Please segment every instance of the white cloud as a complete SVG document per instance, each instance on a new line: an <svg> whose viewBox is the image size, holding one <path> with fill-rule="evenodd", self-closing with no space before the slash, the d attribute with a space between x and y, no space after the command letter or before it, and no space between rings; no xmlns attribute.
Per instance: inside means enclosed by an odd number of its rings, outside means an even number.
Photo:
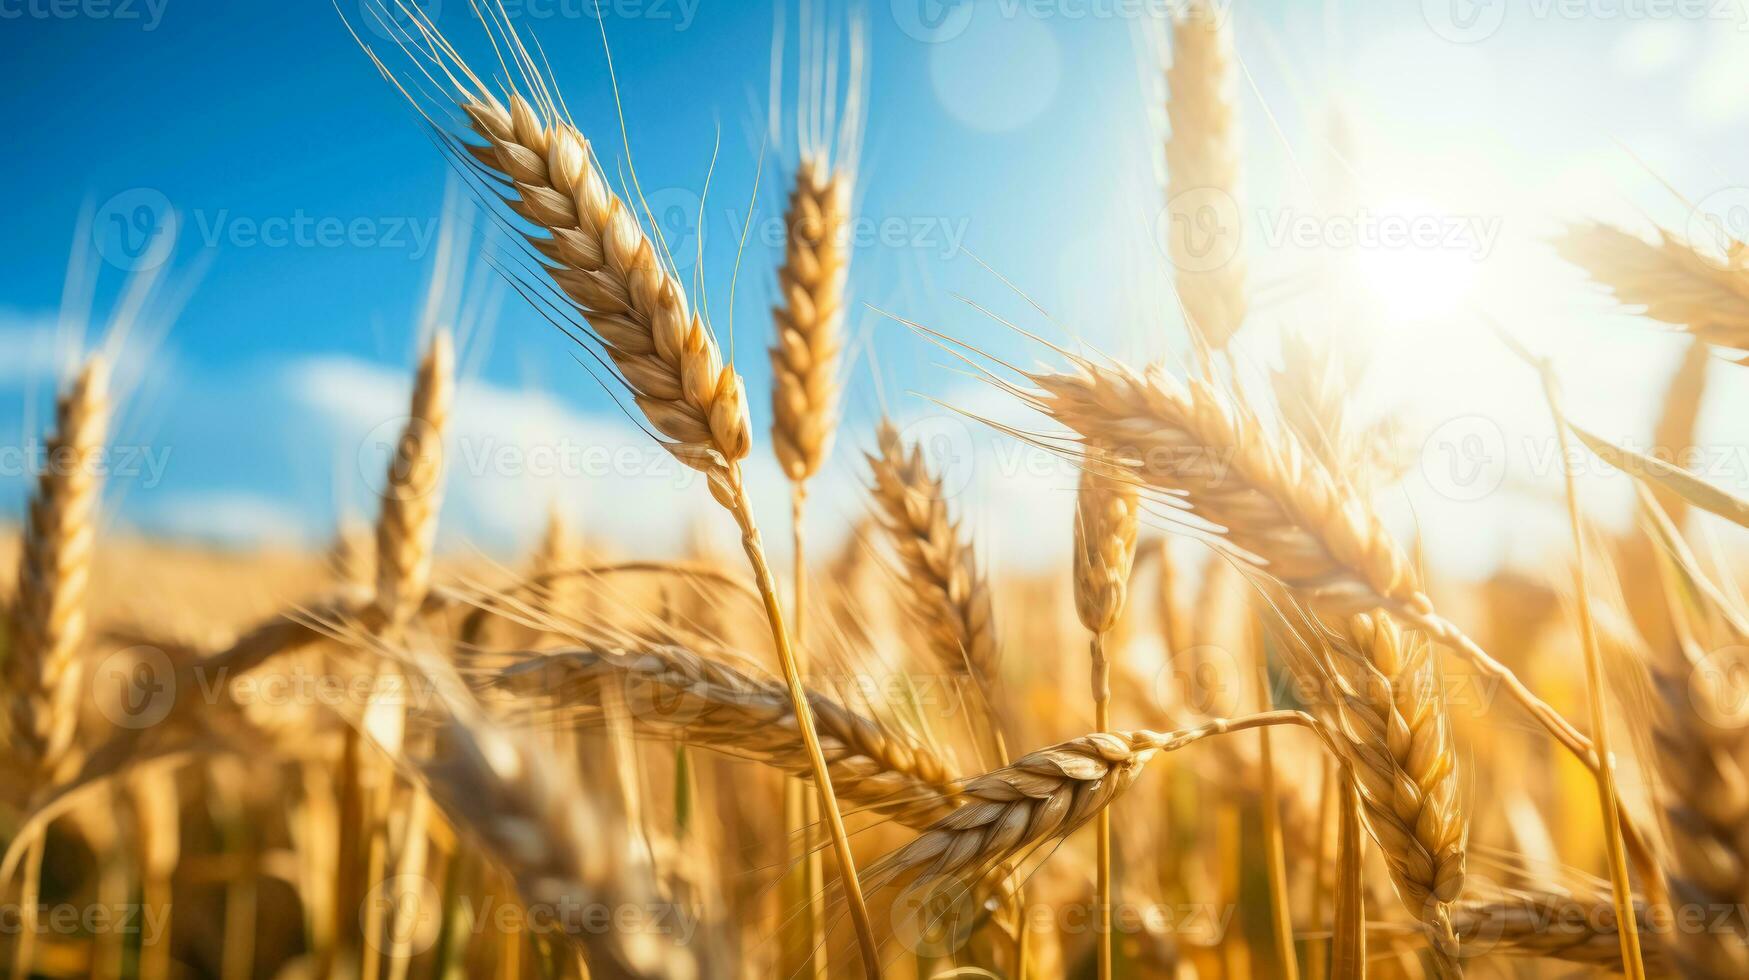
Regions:
<svg viewBox="0 0 1749 980"><path fill-rule="evenodd" d="M54 315L0 310L0 349L7 351L7 356L0 360L0 386L13 387L32 382L55 378L63 362L63 345L57 341L58 329Z"/></svg>
<svg viewBox="0 0 1749 980"><path fill-rule="evenodd" d="M143 518L143 523L153 530L173 535L233 545L289 545L310 541L311 527L286 504L254 493L238 491L216 490L177 496L153 507Z"/></svg>

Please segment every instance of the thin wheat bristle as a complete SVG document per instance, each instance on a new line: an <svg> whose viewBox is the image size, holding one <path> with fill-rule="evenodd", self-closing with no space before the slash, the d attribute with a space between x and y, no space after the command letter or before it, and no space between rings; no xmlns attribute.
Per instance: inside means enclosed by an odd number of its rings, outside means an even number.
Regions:
<svg viewBox="0 0 1749 980"><path fill-rule="evenodd" d="M798 484L812 478L828 453L836 422L840 386L837 374L842 343L843 305L849 258L847 227L850 215L850 177L843 170L831 168L822 156L806 156L797 169L785 216L786 238L784 262L778 271L780 302L772 311L777 334L770 352L772 367L773 449L788 479Z"/></svg>
<svg viewBox="0 0 1749 980"><path fill-rule="evenodd" d="M1034 405L1077 433L1107 464L1119 467L1128 478L1171 496L1191 512L1218 526L1220 535L1273 578L1318 601L1330 611L1365 612L1380 606L1414 615L1432 611L1412 566L1373 511L1347 486L1310 456L1290 433L1270 430L1244 403L1200 379L1182 383L1154 365L1141 375L1121 366L1102 366L1080 359L1075 373L1027 375L1038 388L1027 395Z"/></svg>
<svg viewBox="0 0 1749 980"><path fill-rule="evenodd" d="M1231 89L1234 75L1231 35L1215 3L1197 0L1175 8L1170 34L1171 63L1166 70L1168 136L1165 145L1169 247L1177 291L1192 332L1212 349L1223 348L1242 324L1247 312L1245 261L1239 247L1242 234L1238 181L1239 159L1237 116ZM1222 227L1209 228L1210 214Z"/></svg>
<svg viewBox="0 0 1749 980"><path fill-rule="evenodd" d="M930 649L938 664L950 674L968 675L989 695L1000 672L999 652L991 591L970 542L950 515L939 476L931 473L919 447L906 447L892 422L884 420L877 434L878 452L866 455L873 481L872 491L882 522L903 567L902 587L927 633Z"/></svg>
<svg viewBox="0 0 1749 980"><path fill-rule="evenodd" d="M1584 224L1573 227L1554 242L1561 256L1583 270L1625 305L1642 307L1645 315L1688 332L1709 343L1749 354L1749 248L1736 242L1722 260L1706 256L1675 234L1658 228L1655 244L1603 224Z"/></svg>
<svg viewBox="0 0 1749 980"><path fill-rule="evenodd" d="M453 396L454 353L447 332L435 333L418 369L407 421L389 466L377 528L376 606L390 623L402 623L418 609L429 589L438 516L442 498L444 438Z"/></svg>
<svg viewBox="0 0 1749 980"><path fill-rule="evenodd" d="M28 508L19 560L16 593L11 604L9 653L5 661L7 697L7 743L24 765L53 770L71 750L77 722L81 677L79 651L86 635L86 594L91 569L101 488L101 459L110 415L108 362L100 355L91 356L57 401L54 430L45 444L44 466Z"/></svg>

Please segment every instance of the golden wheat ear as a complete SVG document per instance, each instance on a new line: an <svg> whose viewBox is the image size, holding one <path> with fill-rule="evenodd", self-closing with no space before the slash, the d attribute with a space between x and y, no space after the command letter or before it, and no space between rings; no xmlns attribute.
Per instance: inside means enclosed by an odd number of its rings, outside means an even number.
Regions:
<svg viewBox="0 0 1749 980"><path fill-rule="evenodd" d="M743 379L724 361L712 332L691 306L667 255L647 234L637 206L628 203L609 185L590 143L563 111L551 85L498 3L474 8L499 53L511 60L503 100L472 71L426 15L405 9L412 26L398 29L390 17L384 27L401 32L399 50L412 64L404 82L366 45L371 59L423 114L452 158L496 203L492 213L526 246L520 262L509 260L503 266L525 298L603 364L636 404L654 437L679 460L705 474L711 495L734 518L764 603L770 631L812 763L811 767L867 974L880 975L876 937L857 885L854 857L811 720L798 661L740 467L752 443ZM529 95L513 88L518 78ZM371 10L387 13L375 0Z"/></svg>
<svg viewBox="0 0 1749 980"><path fill-rule="evenodd" d="M1686 332L1707 343L1735 352L1741 363L1749 363L1749 249L1738 243L1722 259L1704 254L1673 233L1658 228L1655 243L1603 224L1580 224L1555 239L1556 252L1606 289L1622 304L1640 309L1646 316Z"/></svg>
<svg viewBox="0 0 1749 980"><path fill-rule="evenodd" d="M16 593L9 611L9 652L5 662L7 695L6 728L8 745L20 762L43 772L45 778L63 763L73 746L81 686L80 649L86 635L86 600L95 540L103 468L100 464L110 417L108 361L94 354L62 393L56 404L54 429L45 443L45 464L28 507L19 559Z"/></svg>

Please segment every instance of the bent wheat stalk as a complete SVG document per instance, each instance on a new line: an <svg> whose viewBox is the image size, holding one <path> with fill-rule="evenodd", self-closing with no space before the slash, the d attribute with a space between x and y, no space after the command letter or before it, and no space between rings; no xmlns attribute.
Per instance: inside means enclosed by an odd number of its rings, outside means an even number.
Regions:
<svg viewBox="0 0 1749 980"><path fill-rule="evenodd" d="M386 30L402 30L400 47L422 79L441 74L447 94L468 118L468 135L440 127L456 160L500 196L504 208L528 224L522 231L533 267L510 270L523 294L574 340L600 353L670 454L705 475L712 495L734 518L765 607L773 642L797 713L866 971L878 976L879 964L874 932L859 890L854 858L815 733L802 679L740 468L752 445L743 381L732 365L724 364L714 336L691 308L671 265L650 240L636 213L610 186L587 139L565 116L549 85L502 10L494 4L485 15L486 24L533 94L510 91L507 105L463 61L428 18L411 11L411 27L396 28L397 18L382 16ZM367 45L372 60L417 106L434 110L413 93L425 89L403 85Z"/></svg>

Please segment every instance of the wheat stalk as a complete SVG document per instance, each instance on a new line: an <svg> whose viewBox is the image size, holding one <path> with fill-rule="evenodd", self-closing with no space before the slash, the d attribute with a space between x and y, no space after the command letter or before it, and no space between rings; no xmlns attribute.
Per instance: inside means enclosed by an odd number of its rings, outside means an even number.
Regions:
<svg viewBox="0 0 1749 980"><path fill-rule="evenodd" d="M902 566L901 584L907 601L925 633L928 646L938 665L950 675L970 678L992 718L1001 718L996 694L1000 665L991 589L969 539L950 515L939 477L931 473L919 447L906 447L892 422L884 419L877 432L878 452L866 455L872 478L872 493L883 525ZM1000 722L991 728L994 739L1000 742ZM999 762L1004 751L996 746Z"/></svg>
<svg viewBox="0 0 1749 980"><path fill-rule="evenodd" d="M1090 631L1091 685L1095 711L1095 727L1102 732L1110 729L1110 668L1106 648L1106 636L1117 624L1122 612L1136 549L1138 497L1134 486L1084 469L1081 474L1076 500L1072 574L1076 610L1083 626ZM1101 926L1098 947L1098 969L1101 980L1109 980L1112 969L1111 926L1111 831L1109 810L1101 809L1096 822L1096 894Z"/></svg>
<svg viewBox="0 0 1749 980"><path fill-rule="evenodd" d="M724 363L713 335L689 305L672 268L655 249L636 214L608 184L589 142L567 117L502 9L493 5L486 24L533 93L533 102L512 90L506 105L469 69L428 18L413 11L411 37L403 31L401 48L423 73L434 68L446 81L445 93L461 108L478 143L444 129L458 160L471 161L477 176L501 195L504 206L534 228L522 232L537 268L512 272L527 297L577 341L598 348L670 454L705 474L712 496L734 517L763 599L773 642L798 714L806 721L808 709L800 671L739 466L752 445L743 381L733 367ZM812 760L814 777L867 973L878 976L879 960L873 930L857 884L854 859L811 723L800 726ZM371 56L391 82L395 77L372 51ZM417 106L425 103L395 82ZM382 17L392 31L395 19Z"/></svg>
<svg viewBox="0 0 1749 980"><path fill-rule="evenodd" d="M1603 224L1585 224L1572 227L1554 243L1559 254L1606 288L1623 304L1641 307L1647 317L1672 325L1714 345L1749 353L1749 251L1739 242L1730 246L1723 261L1704 255L1675 234L1659 228L1655 244Z"/></svg>
<svg viewBox="0 0 1749 980"><path fill-rule="evenodd" d="M1209 348L1222 349L1241 325L1247 312L1245 263L1239 249L1238 169L1239 155L1236 111L1230 90L1233 76L1231 36L1213 2L1195 0L1174 11L1171 27L1171 62L1166 71L1168 137L1165 144L1167 215L1170 225L1168 252L1175 269L1175 284L1192 334ZM1211 216L1221 227L1208 228Z"/></svg>

